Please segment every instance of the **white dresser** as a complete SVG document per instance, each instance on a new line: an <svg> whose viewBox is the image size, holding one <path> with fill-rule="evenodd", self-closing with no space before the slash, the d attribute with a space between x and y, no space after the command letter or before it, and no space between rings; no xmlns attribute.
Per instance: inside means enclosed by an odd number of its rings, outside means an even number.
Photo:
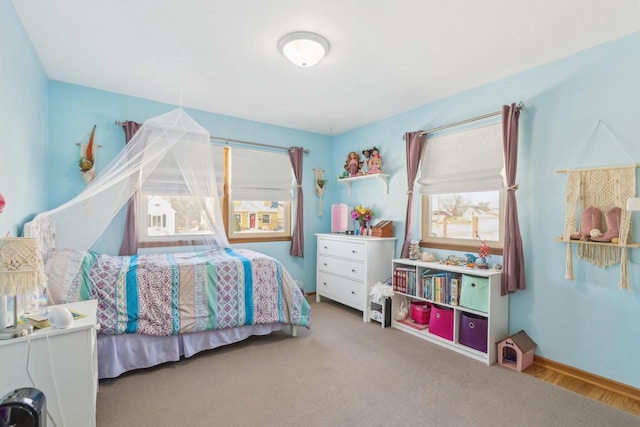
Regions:
<svg viewBox="0 0 640 427"><path fill-rule="evenodd" d="M96 425L96 402L98 382L96 334L96 322L97 300L60 305L87 315L74 321L68 329L47 328L36 330L29 336L0 341L0 397L18 388L33 387L43 392L46 398L47 424L68 427L90 427ZM54 420L55 424L50 422L50 417Z"/></svg>
<svg viewBox="0 0 640 427"><path fill-rule="evenodd" d="M377 282L384 282L392 276L390 261L394 258L396 237L383 238L364 236L351 236L340 234L317 234L317 266L316 289L316 301L320 302L322 296L362 311L364 321L369 322L368 305L368 294L371 287Z"/></svg>

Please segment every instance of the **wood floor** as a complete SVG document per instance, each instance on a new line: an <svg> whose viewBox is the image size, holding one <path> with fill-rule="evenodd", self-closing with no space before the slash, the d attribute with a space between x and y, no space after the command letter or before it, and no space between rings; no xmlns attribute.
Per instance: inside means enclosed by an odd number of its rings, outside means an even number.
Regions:
<svg viewBox="0 0 640 427"><path fill-rule="evenodd" d="M621 393L596 385L559 371L542 365L535 363L523 372L527 374L572 391L618 409L640 417L640 396L636 397Z"/></svg>

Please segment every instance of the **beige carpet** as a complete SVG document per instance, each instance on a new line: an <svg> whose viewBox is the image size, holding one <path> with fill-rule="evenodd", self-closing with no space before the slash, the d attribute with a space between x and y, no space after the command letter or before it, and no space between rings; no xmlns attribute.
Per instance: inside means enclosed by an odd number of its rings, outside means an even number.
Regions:
<svg viewBox="0 0 640 427"><path fill-rule="evenodd" d="M394 329L382 329L378 323L363 323L359 312L324 299L319 305L312 301L312 328L299 330L297 338L291 338L283 331L262 337L253 337L241 343L201 353L189 359L123 375L116 379L101 381L97 404L97 427L147 426L481 426L639 426L639 418L524 374L496 365L490 367Z"/></svg>

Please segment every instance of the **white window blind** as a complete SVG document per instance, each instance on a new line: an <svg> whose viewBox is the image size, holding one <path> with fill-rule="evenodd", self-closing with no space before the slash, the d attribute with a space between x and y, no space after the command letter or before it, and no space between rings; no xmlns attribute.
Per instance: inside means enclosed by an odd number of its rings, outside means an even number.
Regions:
<svg viewBox="0 0 640 427"><path fill-rule="evenodd" d="M160 160L149 176L143 183L142 189L144 194L162 195L171 196L191 196L191 193L187 187L183 173L173 153L169 152ZM219 197L223 195L224 181L224 147L216 146L212 146L211 149L213 155L216 183ZM189 171L190 174L195 174L196 179L205 180L209 178L205 176L211 172L209 164L205 162L202 165L202 170Z"/></svg>
<svg viewBox="0 0 640 427"><path fill-rule="evenodd" d="M287 154L280 154L262 151L232 148L231 157L231 196L233 200L256 201L292 201L293 175L290 160Z"/></svg>
<svg viewBox="0 0 640 427"><path fill-rule="evenodd" d="M502 174L504 162L501 124L487 126L433 138L428 138L421 161L419 181L421 194L443 194L497 190L502 188L503 184Z"/></svg>

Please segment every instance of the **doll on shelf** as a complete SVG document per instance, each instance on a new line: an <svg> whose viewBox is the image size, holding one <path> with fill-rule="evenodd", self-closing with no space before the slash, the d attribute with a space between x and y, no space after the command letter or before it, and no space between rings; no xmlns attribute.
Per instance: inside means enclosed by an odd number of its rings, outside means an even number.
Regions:
<svg viewBox="0 0 640 427"><path fill-rule="evenodd" d="M382 172L382 162L381 157L379 153L379 150L375 147L373 147L371 151L371 157L369 161L369 168L368 173L377 173Z"/></svg>
<svg viewBox="0 0 640 427"><path fill-rule="evenodd" d="M353 151L348 154L348 156L346 160L345 167L349 172L349 176L352 177L359 175L360 167L360 155Z"/></svg>
<svg viewBox="0 0 640 427"><path fill-rule="evenodd" d="M362 151L363 157L364 155L363 160L361 163L361 170L362 174L364 174L368 173L369 169L369 163L371 155L371 149L365 149Z"/></svg>
<svg viewBox="0 0 640 427"><path fill-rule="evenodd" d="M349 177L349 175L348 164L345 164L343 172L341 174L337 175L337 178L340 179Z"/></svg>

